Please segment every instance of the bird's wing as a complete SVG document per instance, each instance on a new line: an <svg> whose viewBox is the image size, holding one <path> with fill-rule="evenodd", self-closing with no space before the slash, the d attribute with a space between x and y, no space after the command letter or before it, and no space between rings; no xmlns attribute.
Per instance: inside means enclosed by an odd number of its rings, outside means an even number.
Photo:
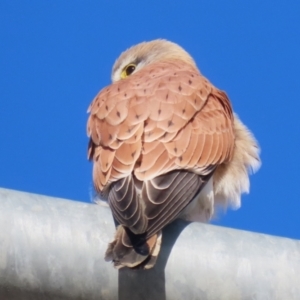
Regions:
<svg viewBox="0 0 300 300"><path fill-rule="evenodd" d="M181 170L175 170L148 180L142 182L142 190L136 188L140 185L133 176L129 176L118 181L112 184L108 198L114 217L118 223L127 227L134 235L130 237L132 244L139 244L141 240L145 240L174 220L178 215L202 189L212 173L205 176L200 176L192 172Z"/></svg>
<svg viewBox="0 0 300 300"><path fill-rule="evenodd" d="M203 186L215 166L229 160L232 155L234 145L232 109L226 94L218 90L192 66L180 61L156 63L147 66L124 80L118 81L100 92L90 106L90 116L88 122L88 134L91 138L89 146L89 158L94 160L94 182L96 190L103 191L104 187L113 182L122 179L112 186L109 199L115 218L122 224L131 229L135 234L147 231L155 232L173 220Z"/></svg>

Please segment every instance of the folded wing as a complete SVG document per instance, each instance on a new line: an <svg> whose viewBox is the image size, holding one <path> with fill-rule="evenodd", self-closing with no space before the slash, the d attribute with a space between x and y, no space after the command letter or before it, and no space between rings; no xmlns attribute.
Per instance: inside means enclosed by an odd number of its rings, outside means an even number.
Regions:
<svg viewBox="0 0 300 300"><path fill-rule="evenodd" d="M89 107L90 114L87 131L90 138L88 153L89 159L94 161L93 177L96 190L106 195L116 221L128 229L131 243L135 245L141 244L141 240L146 240L176 218L183 209L200 191L217 166L230 160L234 150L233 116L231 106L226 94L218 90L192 66L180 61L171 61L155 63L145 67L126 79L114 83L100 92Z"/></svg>

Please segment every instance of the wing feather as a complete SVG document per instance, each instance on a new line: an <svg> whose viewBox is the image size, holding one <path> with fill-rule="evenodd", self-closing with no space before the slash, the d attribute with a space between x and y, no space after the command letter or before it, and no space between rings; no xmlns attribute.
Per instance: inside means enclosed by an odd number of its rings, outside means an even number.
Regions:
<svg viewBox="0 0 300 300"><path fill-rule="evenodd" d="M217 165L231 160L234 148L233 115L230 103L225 93L216 89L194 66L179 60L152 63L124 80L119 81L104 89L96 96L89 108L90 114L87 129L90 140L88 152L89 158L94 161L94 183L96 190L101 192L109 187L108 199L115 219L135 235L142 235L141 239L149 238L177 217L203 187Z"/></svg>
<svg viewBox="0 0 300 300"><path fill-rule="evenodd" d="M127 177L118 181L112 185L108 198L114 217L118 223L125 227L135 234L146 234L141 236L141 239L147 239L174 220L180 213L202 189L210 176L200 176L194 173L185 171L173 171L142 183L142 188L140 194L132 177ZM140 243L139 239L135 237L136 243Z"/></svg>

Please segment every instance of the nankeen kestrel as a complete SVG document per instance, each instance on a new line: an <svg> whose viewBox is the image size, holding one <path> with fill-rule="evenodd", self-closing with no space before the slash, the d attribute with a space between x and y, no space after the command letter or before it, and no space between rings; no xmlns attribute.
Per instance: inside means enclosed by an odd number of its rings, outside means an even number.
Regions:
<svg viewBox="0 0 300 300"><path fill-rule="evenodd" d="M90 105L87 131L90 138L88 150L88 158L93 161L93 180L96 191L108 202L117 226L114 240L110 243L106 252L106 260L113 261L115 267L135 267L148 268L153 267L160 249L162 229L176 218L205 222L211 220L216 205L239 207L241 194L249 190L248 170L257 170L260 164L258 145L251 133L233 112L231 104L226 94L212 85L199 71L192 57L177 44L164 40L155 40L136 45L121 54L113 66L111 85L101 90Z"/></svg>

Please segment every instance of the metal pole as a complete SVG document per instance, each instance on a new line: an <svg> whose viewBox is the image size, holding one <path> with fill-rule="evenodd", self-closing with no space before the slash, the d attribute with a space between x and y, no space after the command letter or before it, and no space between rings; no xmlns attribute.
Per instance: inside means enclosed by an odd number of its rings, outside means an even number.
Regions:
<svg viewBox="0 0 300 300"><path fill-rule="evenodd" d="M0 299L6 300L83 299L118 299L122 300L149 299L153 300L166 299L218 299L222 300L247 299L300 299L300 241L202 224L187 224L179 221L172 224L164 231L162 248L157 265L154 269L147 271L122 269L119 273L111 264L104 261L104 253L108 242L112 239L114 232L113 221L109 209L101 206L8 190L0 188Z"/></svg>

